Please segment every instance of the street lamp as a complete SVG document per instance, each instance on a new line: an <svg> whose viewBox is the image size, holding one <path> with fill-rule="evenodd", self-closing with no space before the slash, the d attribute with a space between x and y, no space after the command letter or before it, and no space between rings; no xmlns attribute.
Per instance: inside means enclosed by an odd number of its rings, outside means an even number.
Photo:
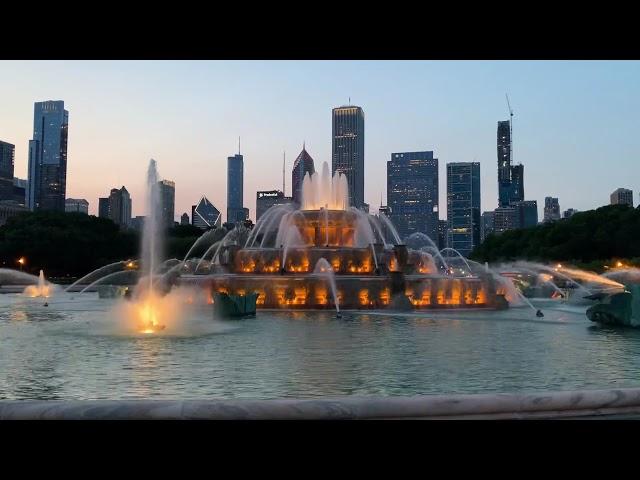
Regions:
<svg viewBox="0 0 640 480"><path fill-rule="evenodd" d="M24 257L20 257L17 261L20 265L20 269L22 272L23 268L23 267L26 261Z"/></svg>

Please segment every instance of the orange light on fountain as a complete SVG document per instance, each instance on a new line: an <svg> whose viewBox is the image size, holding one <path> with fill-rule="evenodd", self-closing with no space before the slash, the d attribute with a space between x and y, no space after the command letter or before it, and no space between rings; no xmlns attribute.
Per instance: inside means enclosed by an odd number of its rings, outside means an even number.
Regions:
<svg viewBox="0 0 640 480"><path fill-rule="evenodd" d="M393 272L395 272L399 270L399 265L397 259L394 257L396 256L391 256L390 262L389 265L389 270Z"/></svg>
<svg viewBox="0 0 640 480"><path fill-rule="evenodd" d="M385 288L381 290L379 295L380 301L383 305L388 305L390 300L390 292L389 288Z"/></svg>
<svg viewBox="0 0 640 480"><path fill-rule="evenodd" d="M160 299L154 294L152 293L135 305L138 327L138 332L145 334L153 334L158 332L164 330L166 326L163 321L161 313L166 312L166 306L164 309L160 304Z"/></svg>
<svg viewBox="0 0 640 480"><path fill-rule="evenodd" d="M367 289L361 289L358 294L360 305L365 306L369 305L370 303L369 294L369 290Z"/></svg>

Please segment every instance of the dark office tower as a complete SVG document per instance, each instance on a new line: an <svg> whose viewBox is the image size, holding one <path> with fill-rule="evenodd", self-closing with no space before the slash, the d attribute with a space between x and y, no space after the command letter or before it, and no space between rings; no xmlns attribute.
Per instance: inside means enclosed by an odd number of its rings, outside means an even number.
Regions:
<svg viewBox="0 0 640 480"><path fill-rule="evenodd" d="M14 193L14 169L15 147L14 145L6 142L0 141L0 200L13 200L15 196Z"/></svg>
<svg viewBox="0 0 640 480"><path fill-rule="evenodd" d="M355 106L344 106L332 109L332 176L337 171L341 172L346 175L349 191L349 202L351 206L362 208L364 204L364 113L361 107Z"/></svg>
<svg viewBox="0 0 640 480"><path fill-rule="evenodd" d="M509 199L509 203L518 202L524 201L524 165L519 164L511 166L511 190Z"/></svg>
<svg viewBox="0 0 640 480"><path fill-rule="evenodd" d="M438 239L437 243L438 249L443 250L441 249L446 248L447 244L447 238L448 222L445 220L438 220Z"/></svg>
<svg viewBox="0 0 640 480"><path fill-rule="evenodd" d="M204 230L221 226L221 213L204 195L197 205L192 206L192 224L195 226Z"/></svg>
<svg viewBox="0 0 640 480"><path fill-rule="evenodd" d="M240 154L228 157L227 184L227 222L233 223L245 221L245 214L243 210L243 156Z"/></svg>
<svg viewBox="0 0 640 480"><path fill-rule="evenodd" d="M571 218L574 214L578 213L578 210L571 208L569 208L563 212L562 218L565 219Z"/></svg>
<svg viewBox="0 0 640 480"><path fill-rule="evenodd" d="M558 198L550 197L545 197L544 216L544 222L554 221L560 219L560 209L559 205Z"/></svg>
<svg viewBox="0 0 640 480"><path fill-rule="evenodd" d="M158 182L160 200L162 209L161 210L161 214L162 222L165 228L173 228L175 221L175 182L168 180L162 180Z"/></svg>
<svg viewBox="0 0 640 480"><path fill-rule="evenodd" d="M303 149L296 159L293 166L292 173L292 198L293 202L299 205L301 204L302 183L305 175L315 173L314 161L303 145Z"/></svg>
<svg viewBox="0 0 640 480"><path fill-rule="evenodd" d="M494 232L495 224L495 211L484 211L481 216L481 243L491 234Z"/></svg>
<svg viewBox="0 0 640 480"><path fill-rule="evenodd" d="M109 197L105 197L107 198L99 198L98 205L98 217L101 218L110 218L109 209Z"/></svg>
<svg viewBox="0 0 640 480"><path fill-rule="evenodd" d="M47 101L43 102L36 102L34 106L34 120L33 139L29 141L29 162L28 173L29 189L28 207L32 210L52 210L65 211L65 205L67 164L68 111L64 109L64 101Z"/></svg>
<svg viewBox="0 0 640 480"><path fill-rule="evenodd" d="M479 245L480 241L480 164L476 162L447 163L447 209L448 231L448 246L457 250L464 256L468 256L475 246Z"/></svg>
<svg viewBox="0 0 640 480"><path fill-rule="evenodd" d="M536 226L538 223L538 216L537 201L533 200L525 201L513 202L512 205L518 210L519 214L519 228L528 228Z"/></svg>
<svg viewBox="0 0 640 480"><path fill-rule="evenodd" d="M520 224L519 210L513 206L507 207L499 207L494 210L493 231L495 234L499 234L509 230L511 230L519 228Z"/></svg>
<svg viewBox="0 0 640 480"><path fill-rule="evenodd" d="M184 212L181 217L180 225L190 225L190 220L189 215L185 212Z"/></svg>
<svg viewBox="0 0 640 480"><path fill-rule="evenodd" d="M499 197L498 201L499 207L503 207L508 206L511 193L511 142L510 121L498 121L497 136L498 175L498 185Z"/></svg>
<svg viewBox="0 0 640 480"><path fill-rule="evenodd" d="M438 233L438 200L439 196L438 181L438 159L433 157L433 151L392 153L391 158L387 163L387 204L391 209L391 219L401 237L405 238L413 233L420 232L428 235L432 240L436 241Z"/></svg>
<svg viewBox="0 0 640 480"><path fill-rule="evenodd" d="M132 201L129 193L123 185L121 189L112 189L108 201L108 215L111 220L122 228L128 228L131 224Z"/></svg>

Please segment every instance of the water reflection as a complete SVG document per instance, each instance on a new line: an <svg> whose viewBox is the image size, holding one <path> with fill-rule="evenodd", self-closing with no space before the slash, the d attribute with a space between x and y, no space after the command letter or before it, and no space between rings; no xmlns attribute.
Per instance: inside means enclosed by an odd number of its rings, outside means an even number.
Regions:
<svg viewBox="0 0 640 480"><path fill-rule="evenodd" d="M0 366L0 397L16 399L190 398L266 398L347 395L397 395L525 391L638 386L637 372L640 367L640 331L593 327L581 310L554 310L546 306L544 322L531 317L530 310L513 309L503 312L434 312L399 314L345 312L340 320L331 312L260 312L255 319L215 324L207 307L193 313L208 329L188 336L155 338L114 335L97 327L114 321L110 302L98 300L95 296L77 296L72 302L44 307L38 303L19 302L0 294Z"/></svg>

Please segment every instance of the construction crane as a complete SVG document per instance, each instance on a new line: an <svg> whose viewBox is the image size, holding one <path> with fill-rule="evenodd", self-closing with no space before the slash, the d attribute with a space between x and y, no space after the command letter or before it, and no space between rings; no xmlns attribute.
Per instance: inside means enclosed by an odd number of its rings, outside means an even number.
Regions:
<svg viewBox="0 0 640 480"><path fill-rule="evenodd" d="M508 94L505 93L507 103L510 116L510 160L513 165L513 140L512 125L514 113L510 105Z"/></svg>

